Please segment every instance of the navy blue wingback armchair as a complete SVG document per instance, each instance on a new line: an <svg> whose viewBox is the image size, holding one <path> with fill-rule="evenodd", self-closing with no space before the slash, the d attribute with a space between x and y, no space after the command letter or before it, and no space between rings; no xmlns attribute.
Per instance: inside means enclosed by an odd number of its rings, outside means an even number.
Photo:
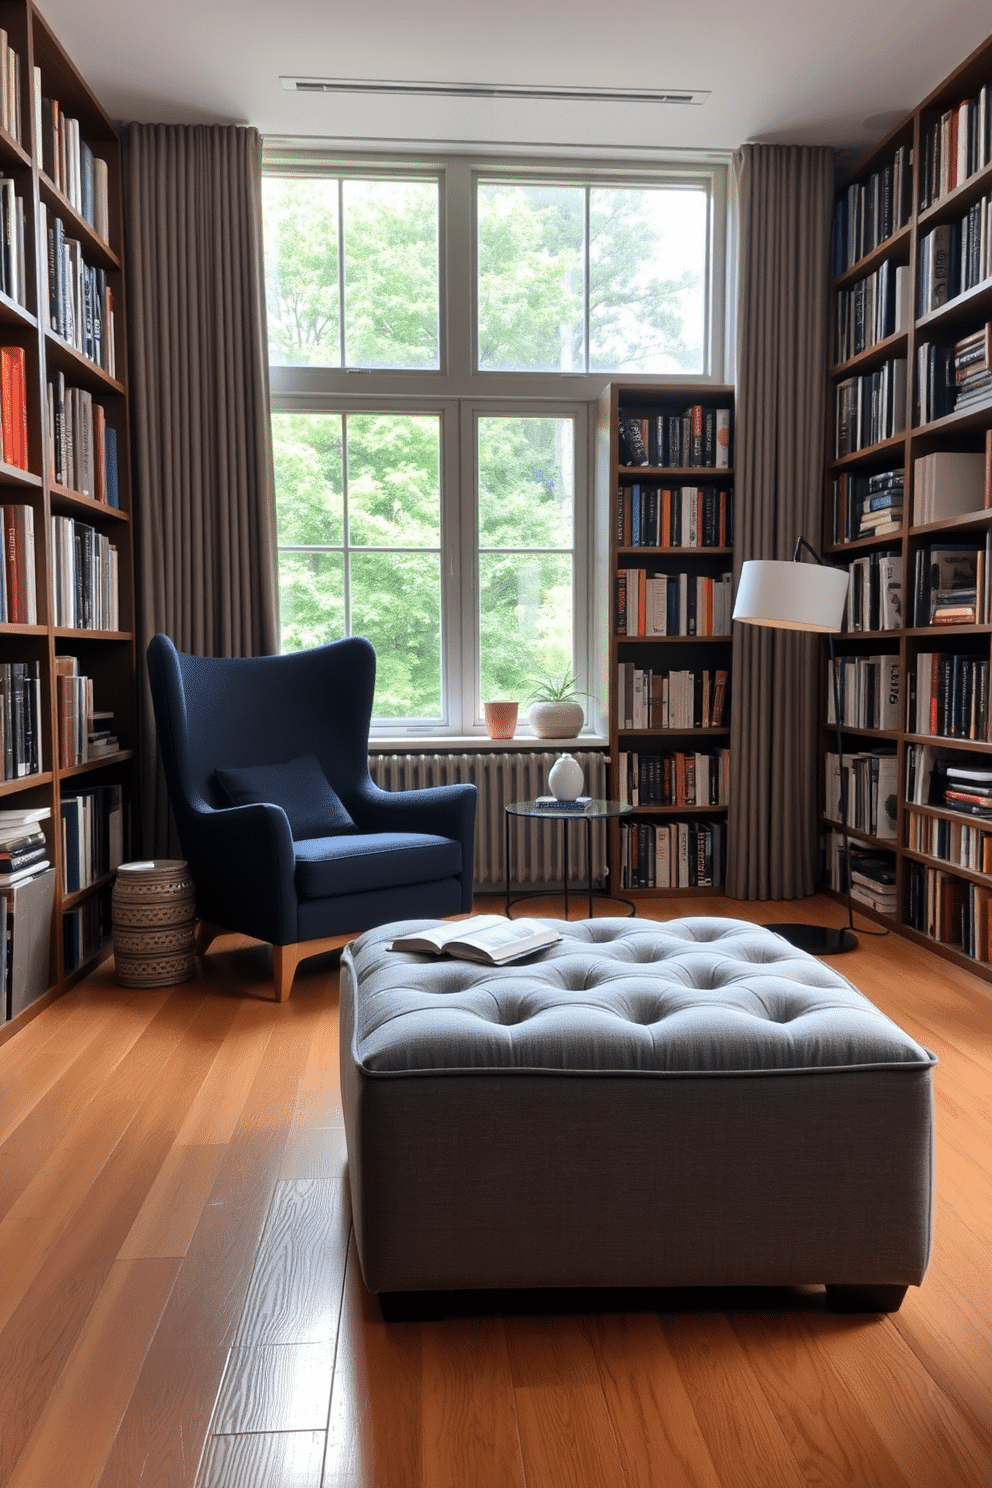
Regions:
<svg viewBox="0 0 992 1488"><path fill-rule="evenodd" d="M375 678L375 649L358 636L300 653L243 659L204 658L180 653L165 635L156 635L147 656L161 755L183 851L194 877L201 928L199 951L221 930L242 932L273 944L276 998L287 998L298 962L364 929L399 918L452 916L472 909L476 787L469 784L387 793L371 782L368 769L368 738Z"/></svg>

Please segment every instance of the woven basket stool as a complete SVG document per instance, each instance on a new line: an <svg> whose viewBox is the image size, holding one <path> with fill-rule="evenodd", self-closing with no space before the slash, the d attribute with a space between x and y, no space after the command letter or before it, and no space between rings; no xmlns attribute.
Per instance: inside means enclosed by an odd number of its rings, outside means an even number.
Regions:
<svg viewBox="0 0 992 1488"><path fill-rule="evenodd" d="M112 898L115 975L119 985L142 988L176 984L190 979L194 972L195 888L186 862L181 859L127 862L119 867Z"/></svg>

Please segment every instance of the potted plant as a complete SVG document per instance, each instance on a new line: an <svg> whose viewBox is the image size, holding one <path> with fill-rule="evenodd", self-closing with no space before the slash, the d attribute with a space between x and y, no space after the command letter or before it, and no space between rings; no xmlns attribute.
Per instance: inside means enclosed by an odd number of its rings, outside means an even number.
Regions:
<svg viewBox="0 0 992 1488"><path fill-rule="evenodd" d="M528 712L528 719L536 735L540 738L569 739L577 736L584 722L583 709L577 698L591 695L578 688L570 667L561 678L535 679L529 698L531 705Z"/></svg>

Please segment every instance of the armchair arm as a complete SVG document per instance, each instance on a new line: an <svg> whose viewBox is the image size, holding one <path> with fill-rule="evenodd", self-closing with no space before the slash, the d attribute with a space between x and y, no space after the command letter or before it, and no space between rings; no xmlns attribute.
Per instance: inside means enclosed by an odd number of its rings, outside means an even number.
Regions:
<svg viewBox="0 0 992 1488"><path fill-rule="evenodd" d="M197 912L205 919L276 944L288 944L297 940L297 899L295 887L295 851L288 820L282 808L271 804L254 804L218 809L190 809L182 815L180 837L196 886Z"/></svg>
<svg viewBox="0 0 992 1488"><path fill-rule="evenodd" d="M399 831L434 834L448 837L459 842L462 848L462 896L464 913L471 909L473 893L473 861L477 795L477 786L466 783L397 792L384 791L368 779L350 806L357 825L362 832Z"/></svg>

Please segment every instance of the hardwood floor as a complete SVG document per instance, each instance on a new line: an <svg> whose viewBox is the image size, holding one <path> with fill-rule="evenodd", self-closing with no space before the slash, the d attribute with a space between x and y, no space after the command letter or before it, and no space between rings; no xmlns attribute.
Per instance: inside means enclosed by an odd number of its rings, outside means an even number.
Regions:
<svg viewBox="0 0 992 1488"><path fill-rule="evenodd" d="M937 1056L938 1187L934 1257L926 1282L888 1318L828 1315L817 1289L673 1291L587 1313L573 1297L518 1298L510 1309L470 1303L444 1322L385 1325L362 1281L351 1236L338 1079L336 957L303 963L288 1003L272 1003L270 953L241 937L217 942L194 983L145 993L119 989L106 965L0 1045L0 1484L24 1488L615 1488L833 1488L985 1488L992 1473L992 1354L989 1310L992 1249L992 998L983 982L893 935L832 963ZM823 899L782 905L706 900L705 912L740 918L840 922L839 906ZM701 911L699 900L655 902L656 918Z"/></svg>

